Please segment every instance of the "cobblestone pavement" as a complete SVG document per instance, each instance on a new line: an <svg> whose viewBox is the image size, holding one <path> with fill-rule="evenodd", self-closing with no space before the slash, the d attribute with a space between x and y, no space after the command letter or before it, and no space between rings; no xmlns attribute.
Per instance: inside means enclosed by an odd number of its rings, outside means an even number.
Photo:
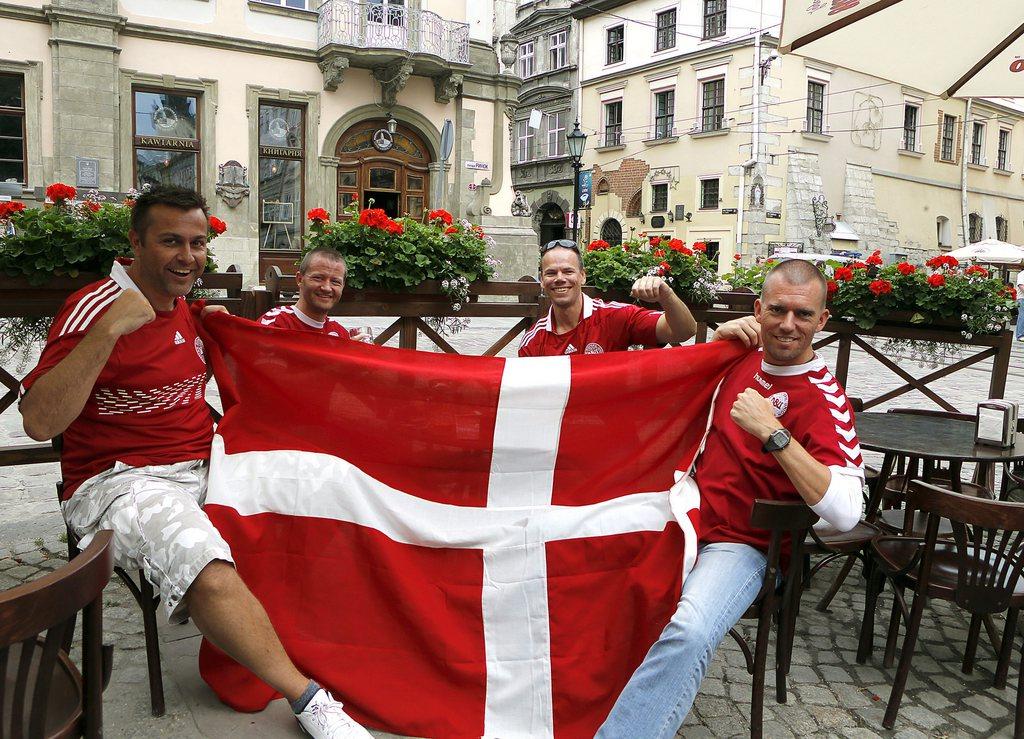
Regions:
<svg viewBox="0 0 1024 739"><path fill-rule="evenodd" d="M866 665L857 665L854 658L863 609L862 580L852 575L826 615L813 609L836 569L830 567L815 577L798 620L788 703L775 704L770 659L765 714L765 736L922 737L1011 736L1018 664L1012 664L1007 689L998 692L992 685L995 656L983 633L974 674L964 675L959 669L969 621L954 607L938 601L927 610L909 684L894 733L881 730L881 721L894 671L881 667L882 631L891 601L884 596L877 617L875 657ZM254 737L299 736L285 704L278 700L261 714L237 714L220 705L199 678L196 663L199 640L194 628L160 625L168 714L158 719L150 717L141 617L129 592L115 579L104 595L104 629L106 641L115 645L115 667L104 701L106 735L114 737L216 737L246 733ZM56 464L0 468L0 591L31 580L61 566L67 551L54 490L59 475ZM750 683L739 648L728 638L716 655L693 711L680 731L680 737L745 736L748 730ZM988 395L987 362L939 382L934 389L965 410ZM853 353L848 389L851 395L872 396L903 383L864 355ZM451 342L461 351L479 352L498 338L510 321L478 320ZM1024 393L1024 351L1015 346L1006 396L1018 400ZM11 443L27 443L14 409L0 415L0 437ZM934 407L922 396L907 396L888 405ZM918 376L929 372L906 360L900 364ZM388 324L380 318L367 321L379 332ZM740 629L753 638L750 625ZM501 355L512 356L515 344Z"/></svg>

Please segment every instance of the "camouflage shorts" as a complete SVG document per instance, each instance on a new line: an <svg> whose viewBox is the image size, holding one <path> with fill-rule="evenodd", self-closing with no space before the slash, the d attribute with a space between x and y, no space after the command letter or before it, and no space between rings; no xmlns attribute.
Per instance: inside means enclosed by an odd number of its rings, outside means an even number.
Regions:
<svg viewBox="0 0 1024 739"><path fill-rule="evenodd" d="M98 530L111 529L113 533L115 562L130 572L140 568L159 591L170 622L178 623L188 618L188 612L181 599L202 569L213 560L233 561L229 547L202 509L206 497L208 468L205 462L191 461L167 465L133 467L120 463L83 483L63 506L65 520L80 539L80 546L84 549Z"/></svg>

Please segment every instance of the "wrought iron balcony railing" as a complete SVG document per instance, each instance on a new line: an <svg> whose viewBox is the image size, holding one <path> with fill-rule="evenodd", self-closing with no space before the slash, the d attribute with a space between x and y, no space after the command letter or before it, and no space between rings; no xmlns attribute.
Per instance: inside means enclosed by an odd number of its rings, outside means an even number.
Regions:
<svg viewBox="0 0 1024 739"><path fill-rule="evenodd" d="M377 3L353 2L349 0L326 0L319 6L318 31L319 48L335 44L367 49L377 49L429 54L452 63L469 64L469 24L447 20L433 12Z"/></svg>

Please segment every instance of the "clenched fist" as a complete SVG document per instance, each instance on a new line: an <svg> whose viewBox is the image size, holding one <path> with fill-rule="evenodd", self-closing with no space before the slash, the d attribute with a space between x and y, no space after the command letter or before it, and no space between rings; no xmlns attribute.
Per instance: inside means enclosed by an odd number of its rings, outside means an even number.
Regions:
<svg viewBox="0 0 1024 739"><path fill-rule="evenodd" d="M738 395L730 411L730 416L733 421L747 432L759 438L764 443L773 431L783 428L774 415L774 409L771 402L755 390L751 388L747 388Z"/></svg>
<svg viewBox="0 0 1024 739"><path fill-rule="evenodd" d="M640 278L635 281L631 289L631 296L642 301L650 303L660 302L665 295L671 293L671 289L667 283L660 277L654 276L646 276Z"/></svg>
<svg viewBox="0 0 1024 739"><path fill-rule="evenodd" d="M109 331L115 336L122 336L133 332L144 325L154 320L156 315L152 306L143 294L136 290L124 290L121 294L113 303L96 326Z"/></svg>
<svg viewBox="0 0 1024 739"><path fill-rule="evenodd" d="M761 326L753 316L744 316L721 324L715 332L712 341L725 340L734 340L741 341L748 349L761 345Z"/></svg>

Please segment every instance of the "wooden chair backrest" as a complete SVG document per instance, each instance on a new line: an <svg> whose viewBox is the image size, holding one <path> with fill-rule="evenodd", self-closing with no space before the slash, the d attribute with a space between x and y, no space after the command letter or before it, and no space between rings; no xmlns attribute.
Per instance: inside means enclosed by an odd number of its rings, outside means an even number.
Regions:
<svg viewBox="0 0 1024 739"><path fill-rule="evenodd" d="M782 564L781 559L787 536L791 546L789 565L785 573L783 582L784 600L792 595L797 581L802 575L802 560L804 541L811 526L818 521L818 517L804 502L777 501L757 499L753 505L750 522L753 527L770 531L770 537L765 576L761 591L758 595L758 600L774 593L779 571Z"/></svg>

